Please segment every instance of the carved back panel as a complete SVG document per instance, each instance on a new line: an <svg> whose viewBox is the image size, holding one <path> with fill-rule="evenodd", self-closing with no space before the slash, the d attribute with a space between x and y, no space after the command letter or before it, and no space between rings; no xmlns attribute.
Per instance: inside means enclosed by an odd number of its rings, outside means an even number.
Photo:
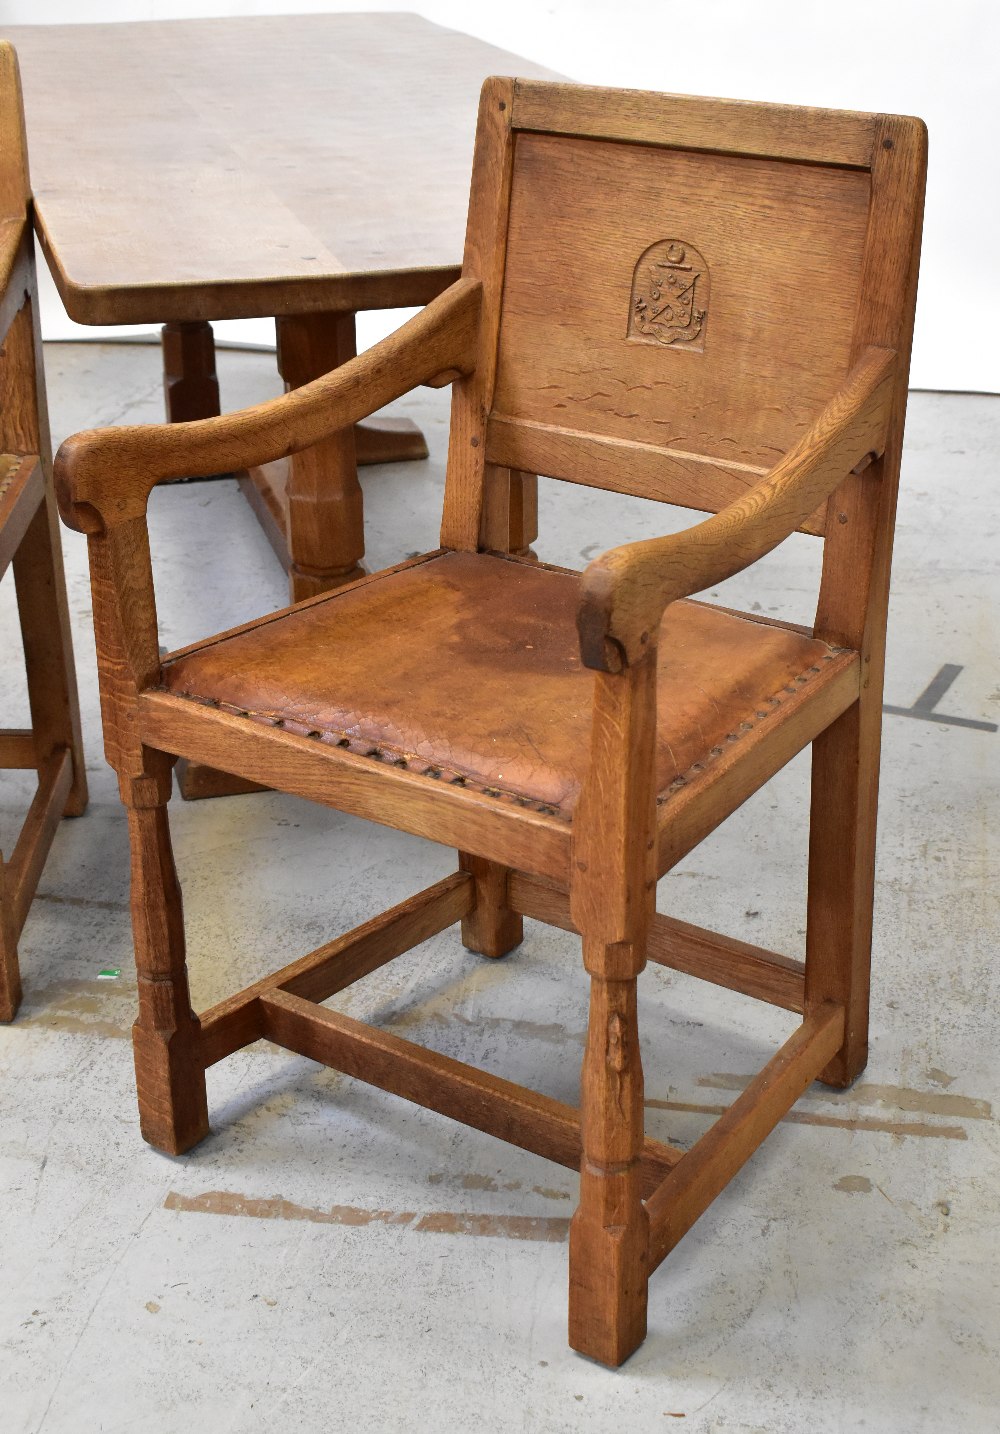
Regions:
<svg viewBox="0 0 1000 1434"><path fill-rule="evenodd" d="M487 363L470 391L455 394L459 441L452 446L451 517L462 472L481 484L487 465L540 473L714 512L740 495L800 438L844 379L852 360L863 297L865 254L871 219L877 116L493 80L484 91L465 270L484 278ZM820 510L803 528L823 534L826 514ZM474 429L483 443L478 453L464 448Z"/></svg>
<svg viewBox="0 0 1000 1434"><path fill-rule="evenodd" d="M524 133L516 138L494 414L756 466L770 466L799 437L845 375L849 360L867 215L869 182L864 172Z"/></svg>

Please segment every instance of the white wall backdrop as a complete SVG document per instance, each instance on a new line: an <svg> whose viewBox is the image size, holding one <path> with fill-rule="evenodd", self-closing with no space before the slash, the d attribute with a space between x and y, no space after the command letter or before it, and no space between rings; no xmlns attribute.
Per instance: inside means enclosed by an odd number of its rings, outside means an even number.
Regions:
<svg viewBox="0 0 1000 1434"><path fill-rule="evenodd" d="M996 0L660 0L502 0L501 4L456 0L413 0L410 6L436 22L476 35L582 81L712 95L919 114L929 124L931 158L912 382L915 387L1000 392L1000 266L995 259L1000 222L1000 3ZM7 23L71 23L287 12L397 10L405 5L359 0L140 0L0 0L0 21ZM73 328L49 303L45 326L52 337ZM259 324L238 329L255 341L271 341L267 328ZM361 333L362 341L388 325L373 316ZM236 326L220 326L220 335L236 336Z"/></svg>

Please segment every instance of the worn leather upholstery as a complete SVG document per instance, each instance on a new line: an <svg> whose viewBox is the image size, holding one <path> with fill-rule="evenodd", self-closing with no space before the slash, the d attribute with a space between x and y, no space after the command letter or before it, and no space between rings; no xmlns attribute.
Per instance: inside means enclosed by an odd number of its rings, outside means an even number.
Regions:
<svg viewBox="0 0 1000 1434"><path fill-rule="evenodd" d="M594 676L580 664L576 626L578 575L495 555L448 552L324 596L164 660L163 683L166 690L435 777L511 798L569 818L577 799L587 759ZM664 619L659 648L657 779L660 792L721 752L727 741L771 715L790 691L819 680L834 649L794 631L688 600L671 606Z"/></svg>

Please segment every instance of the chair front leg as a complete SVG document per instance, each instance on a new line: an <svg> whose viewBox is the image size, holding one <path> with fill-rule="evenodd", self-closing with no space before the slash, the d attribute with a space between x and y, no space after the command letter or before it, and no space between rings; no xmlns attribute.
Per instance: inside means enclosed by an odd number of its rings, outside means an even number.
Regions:
<svg viewBox="0 0 1000 1434"><path fill-rule="evenodd" d="M648 1265L648 1221L639 1185L639 1158L643 1142L643 1077L638 1037L636 978L612 979L601 973L618 967L623 948L588 941L585 935L585 961L591 973L589 1024L581 1087L582 1143L580 1202L570 1229L569 1342L574 1349L607 1365L618 1366L642 1343L646 1333Z"/></svg>
<svg viewBox="0 0 1000 1434"><path fill-rule="evenodd" d="M170 787L170 772L166 764L156 775L121 781L127 809L131 849L131 906L140 1011L132 1029L141 1133L148 1142L165 1153L178 1155L195 1145L209 1132L204 1064L200 1044L200 1024L190 1005L186 963L182 900L174 864L166 808Z"/></svg>
<svg viewBox="0 0 1000 1434"><path fill-rule="evenodd" d="M579 1206L570 1228L569 1341L576 1350L613 1367L622 1363L645 1338L648 1271L648 1219L639 1188L639 1158L643 1143L643 1078L638 1034L636 978L645 965L646 936L655 901L655 688L657 661L655 647L643 660L619 674L596 673L590 762L574 821L571 907L574 924L582 934L584 963L591 980L588 1035L581 1080L582 1157Z"/></svg>

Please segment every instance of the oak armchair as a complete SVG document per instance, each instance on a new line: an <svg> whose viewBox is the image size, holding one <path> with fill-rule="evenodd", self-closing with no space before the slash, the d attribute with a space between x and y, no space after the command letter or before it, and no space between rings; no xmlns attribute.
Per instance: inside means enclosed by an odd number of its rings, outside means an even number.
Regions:
<svg viewBox="0 0 1000 1434"><path fill-rule="evenodd" d="M580 1171L580 1197L570 1236L569 1342L582 1353L616 1366L644 1339L648 1277L813 1078L845 1086L865 1066L881 686L888 576L915 290L926 138L918 120L492 80L483 88L462 279L396 334L341 369L257 409L185 426L81 433L62 447L56 467L64 517L89 536L107 754L118 773L133 840L133 914L141 1007L134 1032L141 1131L160 1150L187 1151L208 1132L204 1069L262 1036ZM454 385L441 549L160 659L145 514L150 488L166 477L259 465L348 425L420 382ZM180 755L444 843L460 853L456 874L204 1013L190 1011L181 907L166 819L171 763ZM467 948L496 959L518 946L525 914L580 933L592 990L579 1111L364 1025L320 1004L344 987L457 921ZM655 881L809 742L814 748L806 959L804 964L655 913ZM713 1128L687 1153L644 1136L636 979L649 959L803 1014L799 1029ZM614 549L579 574L510 555L491 494L518 474L535 473L707 510L714 515L679 535ZM750 563L798 528L824 539L823 578L814 625L802 628L689 600L690 596Z"/></svg>
<svg viewBox="0 0 1000 1434"><path fill-rule="evenodd" d="M87 805L87 790L57 514L51 478L51 456L41 352L29 186L22 103L16 56L10 44L0 41L0 576L12 567L17 596L31 720L29 729L0 729L0 769L35 769L39 782L12 853L6 861L0 853L0 1021L12 1020L21 1001L18 943L54 835L62 815L79 815Z"/></svg>

